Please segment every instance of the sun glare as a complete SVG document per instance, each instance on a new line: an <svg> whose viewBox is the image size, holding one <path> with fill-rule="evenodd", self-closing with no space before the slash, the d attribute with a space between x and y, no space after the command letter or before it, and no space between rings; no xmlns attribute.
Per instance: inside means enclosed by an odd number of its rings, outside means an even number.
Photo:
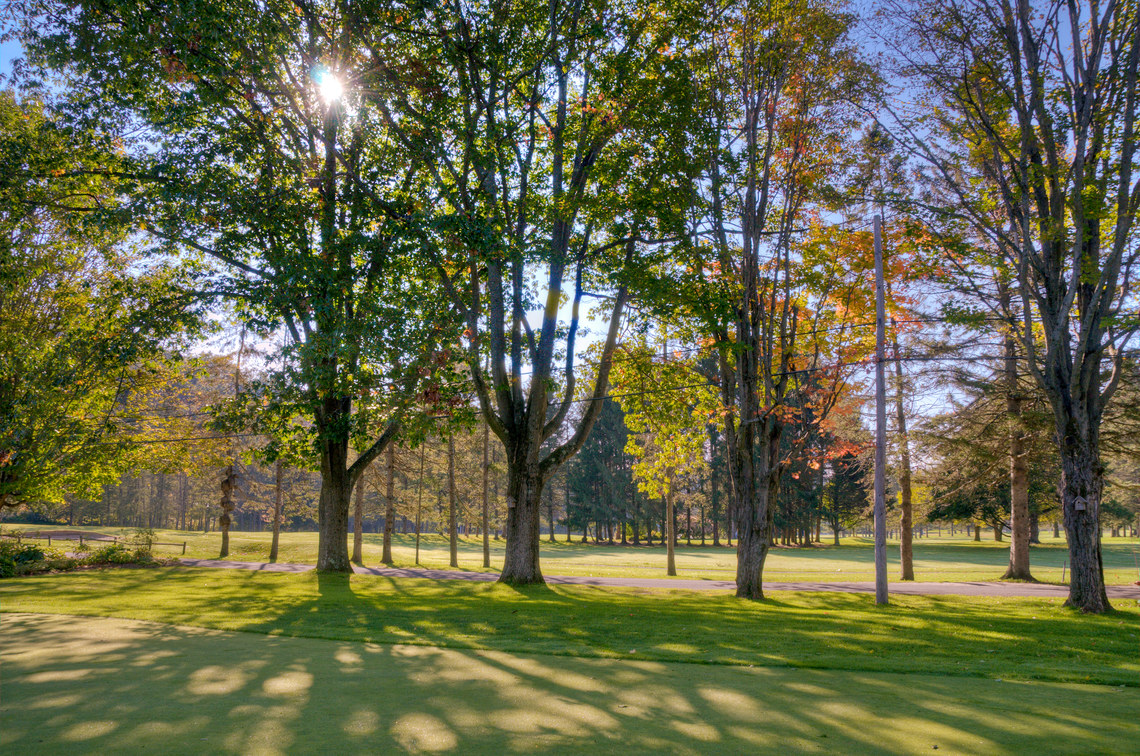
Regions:
<svg viewBox="0 0 1140 756"><path fill-rule="evenodd" d="M340 80L336 76L326 71L318 74L317 78L320 94L326 104L331 104L341 98L343 94L343 86Z"/></svg>

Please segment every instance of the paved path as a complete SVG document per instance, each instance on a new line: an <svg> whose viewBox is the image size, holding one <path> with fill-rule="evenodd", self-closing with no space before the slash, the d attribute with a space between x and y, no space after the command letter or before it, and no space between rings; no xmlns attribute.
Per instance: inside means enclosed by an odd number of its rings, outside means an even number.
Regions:
<svg viewBox="0 0 1140 756"><path fill-rule="evenodd" d="M889 587L891 593L913 595L952 595L1030 597L1067 597L1068 587L1048 584L992 582L973 582L904 583L892 582ZM628 577L546 576L547 583L552 584L679 589L688 590L735 590L735 581ZM392 577L489 582L498 580L499 574L420 568L357 567L353 570L358 574ZM863 593L874 593L874 582L766 582L764 590ZM223 568L273 572L299 573L313 570L313 565L245 562L183 558L180 563L187 566ZM1140 599L1140 586L1108 586L1107 592L1110 599Z"/></svg>

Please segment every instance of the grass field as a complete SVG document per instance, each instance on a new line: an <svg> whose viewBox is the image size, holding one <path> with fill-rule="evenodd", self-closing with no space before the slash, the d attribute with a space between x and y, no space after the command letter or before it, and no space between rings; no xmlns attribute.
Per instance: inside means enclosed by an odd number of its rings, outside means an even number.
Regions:
<svg viewBox="0 0 1140 756"><path fill-rule="evenodd" d="M747 752L951 753L1057 753L1130 753L1140 735L1140 605L1117 600L1118 612L1086 617L1061 607L1061 600L894 596L890 607L876 607L868 595L787 592L760 604L699 592L559 586L518 589L497 584L179 568L113 570L19 578L0 583L0 645L5 679L0 750L10 753L238 753L517 752L734 753Z"/></svg>
<svg viewBox="0 0 1140 756"><path fill-rule="evenodd" d="M153 569L125 569L28 577L0 582L0 604L4 611L109 616L219 629L353 641L415 644L552 654L715 664L782 666L965 675L1032 680L1140 685L1140 609L1135 601L1116 600L1120 611L1106 616L1083 616L1062 607L1063 600L946 596L892 596L892 605L878 608L869 595L782 592L763 602L746 602L722 593L560 586L520 589L498 584L307 573L295 574L176 567Z"/></svg>
<svg viewBox="0 0 1140 756"><path fill-rule="evenodd" d="M948 536L915 540L914 551L916 579L920 581L970 581L999 579L1008 564L1008 543ZM765 577L769 580L849 581L873 580L873 548L869 538L843 538L840 546L826 545L809 548L774 548L766 562ZM590 544L542 541L542 567L546 574L616 576L665 577L665 555L662 547L602 546ZM678 578L733 579L735 569L735 549L681 545L677 549ZM1105 539L1102 547L1107 584L1131 584L1140 579L1140 539ZM1046 582L1060 582L1067 557L1066 541L1043 534L1043 544L1032 547L1031 558L1035 577ZM221 536L214 532L160 530L158 541L187 544L186 556L201 558L217 558ZM282 533L278 561L315 564L317 545L316 533ZM231 532L231 560L264 561L269 553L269 533ZM426 567L447 567L449 559L447 539L441 535L423 536L419 562ZM461 569L482 571L482 539L460 538L459 563ZM393 543L393 554L398 566L415 565L415 537L397 534ZM381 556L381 535L364 534L364 564L377 565ZM892 580L898 575L898 546L892 542L887 553ZM502 564L503 542L491 540L493 570ZM117 534L121 529L87 527L74 529ZM178 555L181 547L160 546L155 552ZM48 530L48 526L22 526L25 531Z"/></svg>
<svg viewBox="0 0 1140 756"><path fill-rule="evenodd" d="M928 675L703 665L608 659L574 659L536 654L259 636L118 620L5 614L0 629L5 680L0 750L14 754L247 754L506 753L739 754L744 753L915 754L1068 754L1131 753L1140 735L1135 689L1087 685L1016 682Z"/></svg>

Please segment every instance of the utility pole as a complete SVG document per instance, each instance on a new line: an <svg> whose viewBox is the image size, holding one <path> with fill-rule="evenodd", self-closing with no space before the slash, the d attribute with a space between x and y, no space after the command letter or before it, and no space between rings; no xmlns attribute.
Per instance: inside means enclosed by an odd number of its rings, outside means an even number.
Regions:
<svg viewBox="0 0 1140 756"><path fill-rule="evenodd" d="M881 217L876 213L873 223L875 267L876 321L876 353L875 364L876 386L876 439L874 493L874 547L876 604L885 606L888 602L888 592L886 558L885 490L886 440L885 349L885 310L883 256L881 236Z"/></svg>

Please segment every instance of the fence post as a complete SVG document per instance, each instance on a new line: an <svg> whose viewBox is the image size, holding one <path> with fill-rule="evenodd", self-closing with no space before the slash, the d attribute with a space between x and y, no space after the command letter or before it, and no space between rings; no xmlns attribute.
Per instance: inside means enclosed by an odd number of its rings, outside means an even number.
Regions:
<svg viewBox="0 0 1140 756"><path fill-rule="evenodd" d="M47 537L47 543L49 547L51 544L51 537L49 534Z"/></svg>
<svg viewBox="0 0 1140 756"><path fill-rule="evenodd" d="M186 554L185 553L186 547L186 542L184 541L182 545L182 555Z"/></svg>

